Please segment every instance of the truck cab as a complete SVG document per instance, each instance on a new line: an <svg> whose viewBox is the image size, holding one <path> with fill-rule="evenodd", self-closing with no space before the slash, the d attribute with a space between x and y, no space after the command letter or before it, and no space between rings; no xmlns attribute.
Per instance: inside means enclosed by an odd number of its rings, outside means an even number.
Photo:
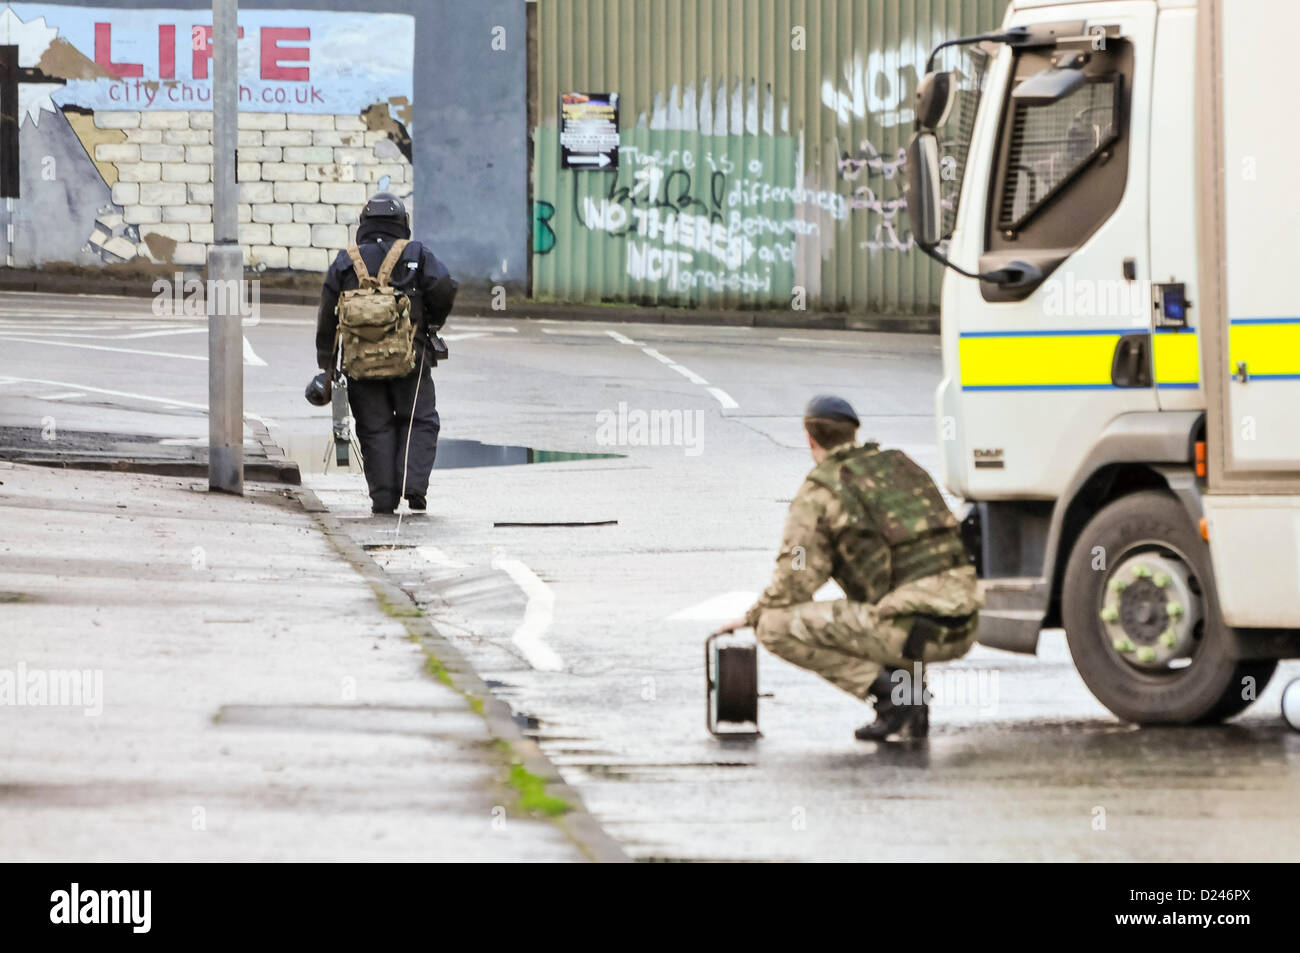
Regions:
<svg viewBox="0 0 1300 953"><path fill-rule="evenodd" d="M949 490L971 502L966 528L986 590L980 640L993 647L1035 653L1042 628L1064 626L1074 662L1090 689L1116 716L1139 723L1191 723L1230 717L1254 701L1282 658L1300 656L1300 333L1300 288L1290 282L1300 248L1300 200L1285 178L1300 147L1300 130L1281 111L1290 82L1280 39L1300 29L1300 5L1286 0L1232 0L1173 0L1012 0L1000 32L945 42L918 88L917 133L908 154L908 206L919 247L945 264L941 317L944 376L935 395L942 477Z"/></svg>

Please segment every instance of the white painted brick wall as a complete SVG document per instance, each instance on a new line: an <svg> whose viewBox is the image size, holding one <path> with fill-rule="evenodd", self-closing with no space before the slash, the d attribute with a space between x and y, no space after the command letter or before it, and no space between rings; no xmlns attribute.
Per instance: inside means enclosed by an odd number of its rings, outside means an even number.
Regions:
<svg viewBox="0 0 1300 953"><path fill-rule="evenodd" d="M272 240L272 231L270 225L259 223L246 223L238 225L238 241L242 244L270 244Z"/></svg>
<svg viewBox="0 0 1300 953"><path fill-rule="evenodd" d="M161 174L161 166L157 163L137 163L133 164L124 164L118 168L120 182L152 182L159 181Z"/></svg>
<svg viewBox="0 0 1300 953"><path fill-rule="evenodd" d="M252 209L253 221L261 223L284 223L293 221L292 206L284 204L253 204ZM273 235L272 241L276 240Z"/></svg>
<svg viewBox="0 0 1300 953"><path fill-rule="evenodd" d="M176 205L185 203L187 199L187 186L182 183L170 183L157 182L140 184L139 189L139 203L143 205Z"/></svg>
<svg viewBox="0 0 1300 953"><path fill-rule="evenodd" d="M336 206L313 203L309 204L301 203L292 205L293 221L311 224L331 224L335 223Z"/></svg>
<svg viewBox="0 0 1300 953"><path fill-rule="evenodd" d="M280 203L315 203L321 201L320 186L313 182L285 182L274 182L274 201Z"/></svg>
<svg viewBox="0 0 1300 953"><path fill-rule="evenodd" d="M240 111L238 118L238 128L245 129L268 130L286 130L286 115L279 113L265 113Z"/></svg>
<svg viewBox="0 0 1300 953"><path fill-rule="evenodd" d="M289 267L289 249L272 245L253 245L250 250L250 258L249 263L255 265L263 265L268 268L281 269Z"/></svg>
<svg viewBox="0 0 1300 953"><path fill-rule="evenodd" d="M411 195L412 169L395 145L381 130L368 130L360 117L241 112L239 124L239 240L248 262L262 267L325 270L336 251L354 242L355 226L362 205L384 180L400 195ZM172 264L203 265L212 239L212 112L156 111L103 111L93 117L98 128L125 130L126 142L97 144L96 160L114 165L119 176L111 197L122 210L121 222L139 227L142 238L152 233L178 242ZM118 256L152 255L144 241L134 250L127 241Z"/></svg>
<svg viewBox="0 0 1300 953"><path fill-rule="evenodd" d="M275 200L273 196L273 183L259 182L243 182L238 185L238 201L244 203L269 203Z"/></svg>
<svg viewBox="0 0 1300 953"><path fill-rule="evenodd" d="M208 145L211 140L211 131L200 129L168 129L159 133L162 142L171 145L187 146L192 145Z"/></svg>
<svg viewBox="0 0 1300 953"><path fill-rule="evenodd" d="M313 246L336 250L348 247L349 243L348 227L344 225L332 224L318 224L311 227L311 242Z"/></svg>
<svg viewBox="0 0 1300 953"><path fill-rule="evenodd" d="M163 163L161 171L161 177L163 181L191 183L196 182L209 182L212 178L210 165L193 165L182 163Z"/></svg>
<svg viewBox="0 0 1300 953"><path fill-rule="evenodd" d="M139 162L141 158L140 151L141 147L137 144L127 143L114 144L102 143L95 146L95 160L100 161L118 163L134 163Z"/></svg>
<svg viewBox="0 0 1300 953"><path fill-rule="evenodd" d="M141 113L139 127L146 129L186 129L190 127L189 119L190 113L182 111L153 111Z"/></svg>
<svg viewBox="0 0 1300 953"><path fill-rule="evenodd" d="M138 205L129 205L123 211L123 221L127 224L159 223L162 219L162 210L160 206Z"/></svg>
<svg viewBox="0 0 1300 953"><path fill-rule="evenodd" d="M99 111L94 114L95 125L99 128L125 129L138 128L141 124L141 116L140 112L124 111Z"/></svg>
<svg viewBox="0 0 1300 953"><path fill-rule="evenodd" d="M332 147L308 146L290 146L284 148L283 158L285 162L320 163L332 163L333 151Z"/></svg>
<svg viewBox="0 0 1300 953"><path fill-rule="evenodd" d="M207 249L204 244L185 242L178 244L173 256L173 260L176 264L199 266L206 264Z"/></svg>
<svg viewBox="0 0 1300 953"><path fill-rule="evenodd" d="M151 224L141 226L139 230L142 239L146 239L149 235L156 235L179 242L189 241L189 226L185 224Z"/></svg>
<svg viewBox="0 0 1300 953"><path fill-rule="evenodd" d="M321 201L328 204L354 204L363 205L367 198L367 191L364 183L333 183L327 182L320 184Z"/></svg>
<svg viewBox="0 0 1300 953"><path fill-rule="evenodd" d="M184 146L164 144L145 144L140 146L140 160L145 161L155 161L165 163L182 163L186 161L186 150Z"/></svg>
<svg viewBox="0 0 1300 953"><path fill-rule="evenodd" d="M305 166L301 163L283 163L262 163L261 170L261 178L265 181L277 182L282 181L305 181Z"/></svg>
<svg viewBox="0 0 1300 953"><path fill-rule="evenodd" d="M112 201L116 204L122 206L138 205L140 197L140 185L136 183L127 183L119 182L112 187L111 194Z"/></svg>
<svg viewBox="0 0 1300 953"><path fill-rule="evenodd" d="M162 206L162 218L164 222L190 223L201 222L210 222L212 218L212 209L210 205L198 205L184 204L176 205Z"/></svg>
<svg viewBox="0 0 1300 953"><path fill-rule="evenodd" d="M306 146L312 143L312 132L304 130L293 130L291 131L269 131L263 134L263 144L267 146Z"/></svg>
<svg viewBox="0 0 1300 953"><path fill-rule="evenodd" d="M332 257L327 250L318 248L305 248L289 248L289 267L294 269L321 272L327 270Z"/></svg>
<svg viewBox="0 0 1300 953"><path fill-rule="evenodd" d="M293 222L271 225L271 243L291 248L308 246L312 245L312 227L305 224Z"/></svg>
<svg viewBox="0 0 1300 953"><path fill-rule="evenodd" d="M283 158L283 148L276 146L252 146L239 148L239 160L250 162L265 162L280 163Z"/></svg>
<svg viewBox="0 0 1300 953"><path fill-rule="evenodd" d="M337 121L333 115L321 114L288 114L287 119L287 128L293 130L335 130Z"/></svg>

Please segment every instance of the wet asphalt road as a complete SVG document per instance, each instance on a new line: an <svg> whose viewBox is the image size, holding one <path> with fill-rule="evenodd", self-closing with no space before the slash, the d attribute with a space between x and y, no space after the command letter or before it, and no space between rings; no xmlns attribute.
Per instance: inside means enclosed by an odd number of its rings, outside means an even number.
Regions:
<svg viewBox="0 0 1300 953"><path fill-rule="evenodd" d="M704 731L702 641L713 624L739 614L766 582L787 502L809 465L799 422L801 406L815 390L842 393L858 407L866 434L935 464L932 395L940 370L934 338L828 332L531 322L497 319L452 319L452 360L436 372L444 438L560 451L623 454L617 459L436 471L427 517L371 518L357 475L314 475L308 479L516 710L598 817L635 857L650 859L897 859L1290 860L1300 854L1300 738L1278 719L1278 694L1300 665L1287 662L1255 706L1228 727L1143 731L1118 723L1089 695L1070 663L1061 632L1046 632L1037 659L979 648L941 674L929 743L915 747L855 743L851 729L869 717L864 706L808 674L765 656L760 667L762 740L721 744ZM84 419L202 436L206 421L181 403L205 403L205 338L173 320L177 334L119 339L150 330L147 302L1 296L0 422L54 412L72 428ZM273 432L310 469L323 452L329 417L300 399L314 362L308 309L264 308L264 323L248 330L247 409L271 420ZM600 423L617 416L675 411L702 427L676 446L608 445ZM617 525L501 527L495 523L609 523ZM83 384L118 392L86 395Z"/></svg>

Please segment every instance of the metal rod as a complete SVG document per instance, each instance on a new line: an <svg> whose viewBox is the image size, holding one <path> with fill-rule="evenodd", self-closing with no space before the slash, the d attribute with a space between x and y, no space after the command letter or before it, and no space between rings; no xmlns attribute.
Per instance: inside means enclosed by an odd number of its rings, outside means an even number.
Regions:
<svg viewBox="0 0 1300 953"><path fill-rule="evenodd" d="M213 191L214 242L208 253L207 309L209 321L209 490L243 494L243 359L242 304L244 299L242 250L238 243L236 165L238 106L237 0L213 0Z"/></svg>

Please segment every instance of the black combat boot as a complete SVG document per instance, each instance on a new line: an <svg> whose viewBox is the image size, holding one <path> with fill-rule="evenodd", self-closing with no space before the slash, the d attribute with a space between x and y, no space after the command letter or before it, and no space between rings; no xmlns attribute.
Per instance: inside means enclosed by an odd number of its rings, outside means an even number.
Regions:
<svg viewBox="0 0 1300 953"><path fill-rule="evenodd" d="M875 720L858 728L855 732L855 738L864 741L908 740L925 738L928 734L928 706L924 700L924 690L922 690L922 700L916 703L896 704L891 697L893 688L892 674L896 669L885 668L870 687L869 692L874 699L876 714Z"/></svg>

